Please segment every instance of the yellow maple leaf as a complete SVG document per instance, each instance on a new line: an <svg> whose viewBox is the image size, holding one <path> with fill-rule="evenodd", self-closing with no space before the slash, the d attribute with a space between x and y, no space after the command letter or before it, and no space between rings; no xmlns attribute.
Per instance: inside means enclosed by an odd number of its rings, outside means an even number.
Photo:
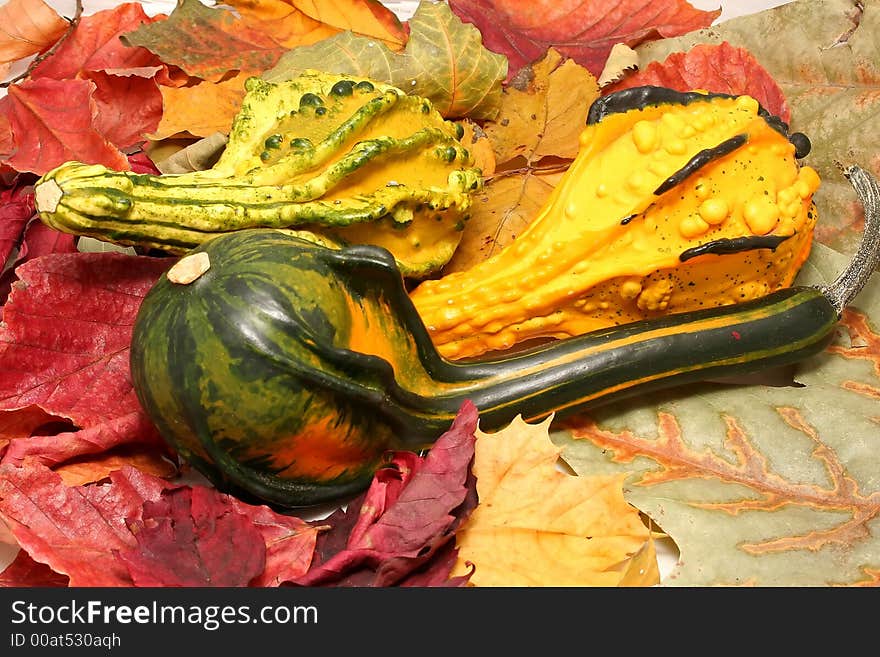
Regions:
<svg viewBox="0 0 880 657"><path fill-rule="evenodd" d="M459 556L453 575L463 575L474 565L470 583L476 586L586 586L652 585L659 582L659 574L650 531L642 521L639 512L624 500L622 486L625 474L574 476L561 471L557 466L560 450L548 438L549 418L540 424L530 425L518 417L504 430L491 434L477 431L473 472L476 477L479 503L456 537Z"/></svg>

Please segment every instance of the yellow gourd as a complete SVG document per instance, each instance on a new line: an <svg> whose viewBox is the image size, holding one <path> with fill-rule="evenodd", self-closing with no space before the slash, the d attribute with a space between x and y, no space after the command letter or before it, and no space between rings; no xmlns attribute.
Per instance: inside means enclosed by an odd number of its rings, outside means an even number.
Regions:
<svg viewBox="0 0 880 657"><path fill-rule="evenodd" d="M508 348L534 338L562 338L658 315L724 305L759 297L790 284L808 255L817 214L811 198L821 182L815 170L798 162L809 150L809 140L763 110L753 97L674 91L657 87L640 87L611 94L595 102L581 136L578 155L540 212L517 239L494 256L468 270L421 283L410 295L440 352L448 358L459 359Z"/></svg>

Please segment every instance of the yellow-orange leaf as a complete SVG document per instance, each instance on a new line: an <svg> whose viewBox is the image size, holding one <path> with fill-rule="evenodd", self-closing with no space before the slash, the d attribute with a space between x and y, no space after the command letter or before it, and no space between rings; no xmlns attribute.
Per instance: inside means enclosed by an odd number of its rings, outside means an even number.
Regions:
<svg viewBox="0 0 880 657"><path fill-rule="evenodd" d="M38 53L58 40L68 27L68 23L53 9L41 0L8 0L0 9L0 64L8 63Z"/></svg>
<svg viewBox="0 0 880 657"><path fill-rule="evenodd" d="M68 462L54 469L56 473L60 475L65 485L70 486L77 486L99 481L108 477L110 473L127 465L155 476L168 479L178 474L178 469L172 462L162 456L154 449L133 447L119 452L104 452L90 457Z"/></svg>
<svg viewBox="0 0 880 657"><path fill-rule="evenodd" d="M399 50L405 45L407 38L406 31L394 13L376 0L338 0L331 2L312 0L289 0L292 4L309 17L336 28L340 31L349 31L385 42L393 50Z"/></svg>
<svg viewBox="0 0 880 657"><path fill-rule="evenodd" d="M542 59L520 73L504 91L501 110L496 119L484 127L494 146L497 161L500 165L520 155L530 162L535 162L545 156L573 159L577 155L580 134L583 130L590 105L599 95L598 83L591 73L573 61L565 59L556 51L551 49Z"/></svg>
<svg viewBox="0 0 880 657"><path fill-rule="evenodd" d="M650 538L650 531L641 520L638 512L624 500L622 486L624 475L573 476L558 470L557 463L560 451L548 438L549 420L531 426L518 417L504 430L491 435L478 431L473 469L480 503L455 538L460 553L454 574L465 574L469 562L476 568L469 581L476 586L616 586L639 579L639 585L659 582L658 571L645 563L650 556L640 552ZM639 560L633 576L628 567L636 554Z"/></svg>
<svg viewBox="0 0 880 657"><path fill-rule="evenodd" d="M259 30L270 36L276 42L288 48L311 44L339 33L338 29L314 19L305 14L285 0L230 0L225 3L235 8L249 27Z"/></svg>
<svg viewBox="0 0 880 657"><path fill-rule="evenodd" d="M472 154L474 161L474 166L480 169L483 176L488 177L494 173L496 162L493 148L491 143L483 130L475 123L467 119L459 121L463 128L463 134L461 140L462 145Z"/></svg>
<svg viewBox="0 0 880 657"><path fill-rule="evenodd" d="M650 536L641 549L626 562L626 566L622 573L618 586L623 587L633 587L652 586L660 582L660 576L654 538Z"/></svg>
<svg viewBox="0 0 880 657"><path fill-rule="evenodd" d="M290 48L312 44L346 30L384 42L391 49L400 50L406 41L406 33L400 22L392 12L380 4L369 0L346 0L331 3L325 2L320 3L297 0L230 0L225 3L235 8L250 27L262 31L281 45Z"/></svg>
<svg viewBox="0 0 880 657"><path fill-rule="evenodd" d="M192 86L176 88L161 86L163 100L163 115L155 134L149 135L151 139L159 140L186 133L195 137L205 137L218 132L228 133L234 116L240 109L242 99L245 93L244 84L247 75L240 74L225 81L216 83L204 81Z"/></svg>

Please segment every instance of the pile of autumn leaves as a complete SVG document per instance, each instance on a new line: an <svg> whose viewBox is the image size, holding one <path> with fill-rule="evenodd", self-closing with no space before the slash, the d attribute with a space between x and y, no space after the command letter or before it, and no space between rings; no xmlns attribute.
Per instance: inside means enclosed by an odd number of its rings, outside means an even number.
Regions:
<svg viewBox="0 0 880 657"><path fill-rule="evenodd" d="M130 332L141 298L170 264L170 258L77 252L76 238L51 231L34 217L31 186L36 176L71 158L126 170L159 172L140 147L172 136L196 140L228 125L242 95L242 81L330 39L370 39L400 57L398 69L412 74L426 64L423 49L435 31L462 45L452 49L462 59L436 60L437 73L471 87L447 88L432 99L448 118L478 119L488 138L486 202L457 256L460 268L480 256L487 235L499 236L499 220L542 203L546 191L504 192L541 179L542 161L571 161L589 102L601 93L597 81L613 44L678 33L709 25L718 12L699 12L680 0L619 2L601 21L590 21L562 1L544 8L565 17L539 26L517 23L516 3L462 0L439 6L424 2L409 25L367 0L321 3L325 15L310 15L293 0L232 4L241 15L184 0L171 16L148 17L137 2L81 18L74 30L39 0L11 0L0 9L0 23L22 30L0 41L0 65L42 51L46 56L0 100L0 263L5 262L0 287L0 516L9 531L4 540L22 548L0 576L0 586L208 586L347 585L351 586L576 585L649 585L659 580L651 532L622 497L622 477L570 477L555 468L559 452L548 440L548 426L517 422L495 435L480 434L476 408L465 404L453 426L426 455L392 453L365 493L323 518L307 520L197 484L172 484L182 468L137 404L127 372ZM700 49L617 84L658 83L744 93L743 84L764 85L762 103L785 117L784 100L751 56L725 45ZM468 91L482 103L464 107L445 101L468 98ZM141 28L159 25L161 39Z"/></svg>

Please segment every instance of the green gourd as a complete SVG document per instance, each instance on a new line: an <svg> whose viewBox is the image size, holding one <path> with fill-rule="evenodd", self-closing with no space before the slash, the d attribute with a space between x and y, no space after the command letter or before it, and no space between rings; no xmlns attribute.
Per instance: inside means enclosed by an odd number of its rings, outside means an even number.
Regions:
<svg viewBox="0 0 880 657"><path fill-rule="evenodd" d="M366 487L388 449L426 449L449 426L465 399L477 405L482 431L498 430L519 414L529 421L583 410L616 399L691 381L748 373L801 360L822 350L829 342L840 315L880 261L880 187L866 172L853 166L847 174L865 206L866 230L860 250L838 280L826 287L789 287L750 301L634 322L581 335L495 358L469 362L450 361L439 355L409 296L393 257L383 248L366 245L333 249L272 229L254 229L225 234L203 244L172 267L147 294L135 322L131 352L131 372L137 396L165 439L219 487L283 506L302 506L335 501Z"/></svg>

